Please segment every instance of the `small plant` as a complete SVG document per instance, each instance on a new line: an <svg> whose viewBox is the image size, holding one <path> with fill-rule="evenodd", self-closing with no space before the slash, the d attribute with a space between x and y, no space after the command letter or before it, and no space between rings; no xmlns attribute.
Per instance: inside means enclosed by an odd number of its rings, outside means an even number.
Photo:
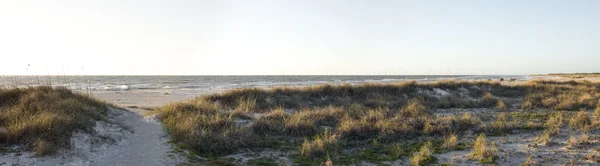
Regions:
<svg viewBox="0 0 600 166"><path fill-rule="evenodd" d="M550 135L555 135L559 133L560 131L560 127L562 126L563 122L563 116L562 112L560 112L550 117L549 117L545 124L546 130Z"/></svg>
<svg viewBox="0 0 600 166"><path fill-rule="evenodd" d="M353 118L361 118L359 117L364 116L366 110L367 110L363 105L355 103L354 103L350 105L347 111L348 111L348 115Z"/></svg>
<svg viewBox="0 0 600 166"><path fill-rule="evenodd" d="M485 92L481 99L481 100L484 105L484 106L488 107L492 107L497 104L498 100L495 100L493 95L489 92Z"/></svg>
<svg viewBox="0 0 600 166"><path fill-rule="evenodd" d="M442 148L449 149L454 149L458 144L458 137L453 133L451 134L450 134L444 138L444 143L442 144Z"/></svg>
<svg viewBox="0 0 600 166"><path fill-rule="evenodd" d="M546 131L545 130L542 134L536 137L536 143L544 145L548 145L548 144L552 143L551 135L550 132Z"/></svg>
<svg viewBox="0 0 600 166"><path fill-rule="evenodd" d="M586 131L589 126L590 124L591 126L591 121L589 117L585 111L583 110L581 110L571 117L569 124L573 129L581 129L582 131Z"/></svg>
<svg viewBox="0 0 600 166"><path fill-rule="evenodd" d="M325 155L334 150L335 150L337 141L337 136L333 134L331 134L328 130L324 130L326 131L321 135L316 136L313 141L308 141L306 138L304 142L300 147L299 152L300 156L308 158L316 158L321 157Z"/></svg>
<svg viewBox="0 0 600 166"><path fill-rule="evenodd" d="M576 146L578 141L577 142L577 138L571 135L567 141L567 147L565 148L569 148L574 147Z"/></svg>
<svg viewBox="0 0 600 166"><path fill-rule="evenodd" d="M322 166L333 166L333 162L331 160L329 156L328 156L326 161L325 162L320 165Z"/></svg>
<svg viewBox="0 0 600 166"><path fill-rule="evenodd" d="M579 145L580 144L584 144L592 142L591 141L589 136L585 131L580 137L578 140Z"/></svg>
<svg viewBox="0 0 600 166"><path fill-rule="evenodd" d="M391 145L388 151L388 155L394 159L400 158L403 155L405 155L405 150L399 143L395 143Z"/></svg>
<svg viewBox="0 0 600 166"><path fill-rule="evenodd" d="M498 100L497 102L497 106L496 106L499 110L506 111L507 109L506 105L505 104L502 100Z"/></svg>
<svg viewBox="0 0 600 166"><path fill-rule="evenodd" d="M495 163L495 160L498 158L497 153L497 149L494 144L487 144L485 134L480 134L476 139L474 143L472 152L469 156L470 159L479 161L482 163Z"/></svg>
<svg viewBox="0 0 600 166"><path fill-rule="evenodd" d="M410 161L413 166L427 165L429 163L433 162L434 160L431 155L432 155L432 143L430 142L426 142L420 149L420 151L413 154Z"/></svg>
<svg viewBox="0 0 600 166"><path fill-rule="evenodd" d="M508 118L508 114L506 112L502 112L497 114L497 118L496 120L492 125L493 132L499 132L503 133L508 132L509 128L510 130L511 124Z"/></svg>
<svg viewBox="0 0 600 166"><path fill-rule="evenodd" d="M427 108L420 99L411 99L407 104L407 105L403 107L400 111L400 113L403 117L412 118L416 118L421 119L426 118L430 118L434 116L433 113L429 112L427 109Z"/></svg>
<svg viewBox="0 0 600 166"><path fill-rule="evenodd" d="M528 156L527 160L523 163L520 165L525 166L534 166L536 164L535 160L533 160L532 156Z"/></svg>
<svg viewBox="0 0 600 166"><path fill-rule="evenodd" d="M237 106L237 110L245 112L251 112L255 109L256 105L256 99L252 99L248 98L249 99L239 99L238 102Z"/></svg>

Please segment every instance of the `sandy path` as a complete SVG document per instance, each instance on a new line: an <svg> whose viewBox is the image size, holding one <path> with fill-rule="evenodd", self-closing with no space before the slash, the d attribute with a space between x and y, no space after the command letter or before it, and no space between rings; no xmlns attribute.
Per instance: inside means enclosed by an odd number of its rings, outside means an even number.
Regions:
<svg viewBox="0 0 600 166"><path fill-rule="evenodd" d="M89 164L101 166L110 165L141 165L145 166L166 165L175 165L184 161L183 157L169 152L171 148L160 123L152 117L143 117L143 115L149 111L140 108L147 108L159 107L170 102L174 102L185 101L191 97L174 94L175 95L165 95L164 92L146 91L99 91L93 93L93 96L105 101L116 104L123 107L135 106L139 108L127 108L133 112L128 112L116 117L115 120L120 122L127 126L131 127L133 133L116 146L116 148L99 158Z"/></svg>
<svg viewBox="0 0 600 166"><path fill-rule="evenodd" d="M125 139L112 151L100 158L89 164L98 166L115 165L129 166L136 165L150 166L167 165L173 165L177 164L180 157L175 157L178 155L169 153L170 147L168 143L168 139L164 137L165 135L159 123L151 117L144 118L137 113L126 113L115 119L122 122L133 130L133 134L129 138Z"/></svg>
<svg viewBox="0 0 600 166"><path fill-rule="evenodd" d="M83 165L106 166L151 166L174 165L187 161L178 154L170 153L171 147L160 124L153 117L144 118L138 113L120 110L110 109L109 114L112 120L130 127L127 130L118 125L98 121L94 128L96 135L103 136L114 139L116 142L112 143L108 143L96 136L92 136L86 133L76 132L71 139L72 147L71 149L60 151L58 155L38 158L31 153L27 152L0 154L0 165L33 165L50 166L63 165L76 166Z"/></svg>

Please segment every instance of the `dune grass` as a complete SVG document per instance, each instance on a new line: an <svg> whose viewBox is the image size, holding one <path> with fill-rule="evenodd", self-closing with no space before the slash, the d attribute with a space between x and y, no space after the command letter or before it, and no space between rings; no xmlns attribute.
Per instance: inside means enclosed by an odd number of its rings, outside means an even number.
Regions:
<svg viewBox="0 0 600 166"><path fill-rule="evenodd" d="M490 81L442 81L423 83L408 81L393 84L325 85L302 87L279 87L267 89L240 89L227 91L222 93L200 96L187 102L170 104L155 111L176 144L201 156L219 157L246 150L267 148L276 150L282 139L289 146L295 146L300 158L296 162L314 164L330 161L340 164L357 162L357 158L370 161L383 160L393 160L403 157L409 157L419 151L410 142L419 138L439 139L433 143L432 149L456 146L456 137L449 137L446 144L441 138L453 134L460 134L464 132L483 133L493 135L510 133L514 130L534 130L549 129L549 135L559 131L558 121L562 124L562 115L536 113L531 111L548 109L570 111L596 108L600 98L599 83L577 82L530 81L514 84L506 84ZM499 112L492 121L483 120L467 112L450 115L436 115L435 110L461 109L478 108L492 110ZM494 162L495 158L489 151L491 146L483 141L486 148L475 150L477 160L484 162ZM363 151L341 151L339 146L360 149L373 146L368 152L376 152L381 155L372 156ZM583 120L571 120L576 127L589 124ZM375 146L370 142L375 142L398 146Z"/></svg>
<svg viewBox="0 0 600 166"><path fill-rule="evenodd" d="M29 87L31 88L0 89L0 145L7 148L17 145L24 146L25 150L33 152L39 156L55 154L58 150L70 147L70 139L73 132L78 131L89 133L93 131L96 121L106 121L107 116L108 104L94 99L88 96L76 94L67 89L62 88L40 87Z"/></svg>
<svg viewBox="0 0 600 166"><path fill-rule="evenodd" d="M600 73L552 73L547 75L551 76L555 76L571 78L583 78L596 77L600 77Z"/></svg>
<svg viewBox="0 0 600 166"><path fill-rule="evenodd" d="M311 141L305 140L303 144L300 147L300 148L299 152L300 156L308 158L317 158L328 155L329 152L332 152L339 147L335 146L337 145L337 140L336 135L333 135L326 130L325 131L322 135L315 136L315 138Z"/></svg>
<svg viewBox="0 0 600 166"><path fill-rule="evenodd" d="M420 149L418 152L414 153L410 160L411 165L416 166L426 165L434 161L436 159L432 157L433 152L432 147L432 143L430 142L426 142Z"/></svg>
<svg viewBox="0 0 600 166"><path fill-rule="evenodd" d="M494 143L490 143L486 141L486 137L485 134L480 134L476 139L474 143L472 152L469 155L470 158L476 160L480 161L482 163L494 163L497 158L498 158L497 153L497 148L496 148Z"/></svg>

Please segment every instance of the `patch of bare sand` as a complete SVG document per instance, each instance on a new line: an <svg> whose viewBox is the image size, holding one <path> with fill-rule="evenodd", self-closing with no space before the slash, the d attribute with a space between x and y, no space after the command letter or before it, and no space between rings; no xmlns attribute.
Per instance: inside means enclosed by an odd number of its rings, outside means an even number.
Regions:
<svg viewBox="0 0 600 166"><path fill-rule="evenodd" d="M172 90L130 90L128 91L93 91L92 95L97 98L117 105L140 114L142 115L147 112L153 108L160 107L166 104L173 102L182 102L190 99L195 96L187 94L182 94Z"/></svg>

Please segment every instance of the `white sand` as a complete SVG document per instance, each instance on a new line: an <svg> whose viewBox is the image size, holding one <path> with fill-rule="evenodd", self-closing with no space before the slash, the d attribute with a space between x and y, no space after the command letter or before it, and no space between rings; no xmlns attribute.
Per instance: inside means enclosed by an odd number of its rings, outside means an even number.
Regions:
<svg viewBox="0 0 600 166"><path fill-rule="evenodd" d="M183 94L176 91L156 90L129 90L127 91L93 91L92 96L100 99L110 103L125 107L134 106L141 108L148 107L159 107L171 102L178 102L185 101L194 97L194 95L188 94ZM132 111L138 111L137 109Z"/></svg>
<svg viewBox="0 0 600 166"><path fill-rule="evenodd" d="M183 158L173 154L169 153L170 147L168 144L168 140L159 123L158 124L153 117L141 118L138 114L130 113L118 118L126 125L130 126L133 131L133 135L127 139L123 141L123 143L106 155L91 163L90 165L96 165L100 166L111 165L121 165L125 166L142 165L146 166L157 165L174 165L180 162L183 162Z"/></svg>

